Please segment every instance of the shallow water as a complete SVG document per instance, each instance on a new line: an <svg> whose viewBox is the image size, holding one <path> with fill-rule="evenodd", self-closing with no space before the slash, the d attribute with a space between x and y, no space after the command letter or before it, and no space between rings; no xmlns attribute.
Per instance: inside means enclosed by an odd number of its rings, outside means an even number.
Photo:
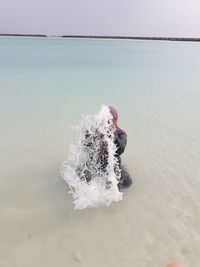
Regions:
<svg viewBox="0 0 200 267"><path fill-rule="evenodd" d="M200 206L200 196L199 192L200 182L200 122L199 118L200 106L199 72L200 66L200 48L198 43L180 42L159 42L149 41L43 38L30 38L0 37L0 104L1 108L0 117L1 128L0 135L1 158L0 163L0 262L2 267L29 266L87 266L130 267L134 266L143 267L151 266L162 267L172 261L184 261L192 267L200 267ZM126 150L122 157L134 179L133 186L124 192L124 199L108 207L90 208L79 211L74 211L73 203L66 184L59 174L60 165L67 156L69 146L73 137L70 127L80 121L82 114L92 114L98 110L102 104L112 105L119 110L119 126L128 132L128 142Z"/></svg>

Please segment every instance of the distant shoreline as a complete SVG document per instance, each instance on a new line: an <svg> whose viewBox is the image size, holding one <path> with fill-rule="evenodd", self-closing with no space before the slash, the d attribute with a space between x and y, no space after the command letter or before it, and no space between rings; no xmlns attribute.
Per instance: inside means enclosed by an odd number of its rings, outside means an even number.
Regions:
<svg viewBox="0 0 200 267"><path fill-rule="evenodd" d="M16 36L19 37L17 36L22 37L49 37L47 35L39 34L0 34L0 36Z"/></svg>
<svg viewBox="0 0 200 267"><path fill-rule="evenodd" d="M200 38L196 38L178 37L150 37L124 36L106 36L88 35L68 35L54 36L50 36L42 34L0 34L0 36L7 36L26 37L44 37L48 38L48 37L52 38L56 37L67 38L88 38L107 39L119 39L138 40L150 40L167 41L185 41L196 42L200 42Z"/></svg>

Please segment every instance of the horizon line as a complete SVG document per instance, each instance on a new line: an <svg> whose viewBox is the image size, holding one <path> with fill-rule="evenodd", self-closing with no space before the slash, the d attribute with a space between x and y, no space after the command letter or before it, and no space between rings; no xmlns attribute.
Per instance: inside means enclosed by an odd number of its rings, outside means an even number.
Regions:
<svg viewBox="0 0 200 267"><path fill-rule="evenodd" d="M109 39L119 39L146 40L150 40L177 41L191 41L200 42L200 37L157 37L151 36L153 37L139 36L128 36L104 35L56 35L38 34L19 34L13 33L15 34L0 34L0 36L5 36L32 37L47 37L45 38L52 37L71 38L90 38Z"/></svg>

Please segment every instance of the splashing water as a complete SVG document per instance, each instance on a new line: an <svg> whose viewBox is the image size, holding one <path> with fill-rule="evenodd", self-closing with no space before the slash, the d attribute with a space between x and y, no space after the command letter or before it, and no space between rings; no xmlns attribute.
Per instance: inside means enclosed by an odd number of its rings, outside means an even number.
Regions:
<svg viewBox="0 0 200 267"><path fill-rule="evenodd" d="M73 144L70 147L70 152L67 159L63 163L60 169L61 175L68 184L70 188L69 194L70 193L74 199L75 209L82 209L88 207L96 207L102 205L108 206L113 202L121 201L123 193L119 191L117 185L121 175L121 171L117 159L114 155L117 148L114 142L114 130L112 120L112 116L107 105L102 105L100 112L96 114L83 116L80 125L74 127L75 131L75 136Z"/></svg>

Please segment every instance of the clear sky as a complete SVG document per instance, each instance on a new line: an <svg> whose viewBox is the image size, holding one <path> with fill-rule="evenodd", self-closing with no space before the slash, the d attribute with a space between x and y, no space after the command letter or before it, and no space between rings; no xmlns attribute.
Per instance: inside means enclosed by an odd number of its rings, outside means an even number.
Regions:
<svg viewBox="0 0 200 267"><path fill-rule="evenodd" d="M61 35L66 34L79 35L117 35L140 36L159 36L192 37L200 37L200 0L0 0L0 33L33 33L52 35Z"/></svg>

